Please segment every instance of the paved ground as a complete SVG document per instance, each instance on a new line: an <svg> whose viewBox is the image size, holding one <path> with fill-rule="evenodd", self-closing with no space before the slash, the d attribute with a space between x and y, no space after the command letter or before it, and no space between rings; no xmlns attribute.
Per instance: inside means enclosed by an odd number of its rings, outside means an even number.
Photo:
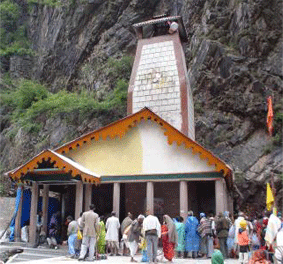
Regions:
<svg viewBox="0 0 283 264"><path fill-rule="evenodd" d="M36 260L23 262L19 262L19 263L24 264L30 263L31 264L36 264L34 263L40 264L53 263L60 264L64 264L85 263L91 263L89 262L80 262L77 260L70 259L66 257L59 257L57 258L48 259L42 260ZM93 261L96 263L107 264L111 263L120 264L131 263L129 257L110 257L106 260ZM181 263L198 264L210 264L212 260L192 259L175 259L174 258L173 263L183 264ZM238 260L234 260L230 259L225 261L225 264L234 264L238 263ZM137 256L138 263L141 259L141 256ZM166 261L162 261L161 263L166 263Z"/></svg>
<svg viewBox="0 0 283 264"><path fill-rule="evenodd" d="M32 264L45 264L50 263L63 264L86 263L90 262L79 262L75 259L71 259L66 256L67 252L66 248L62 248L58 250L52 250L44 248L24 248L24 252L15 257L10 263L14 263L25 264L29 263ZM112 257L109 256L107 260L94 261L94 263L108 264L111 263L120 264L131 263L129 257L118 256ZM209 264L211 263L210 259L173 259L173 263L181 264L185 263L192 264ZM238 263L238 260L232 259L225 260L225 264L234 264ZM8 248L7 246L0 246L0 251L4 250ZM136 259L140 262L141 260L141 255L137 255ZM166 263L166 261L162 259L161 263Z"/></svg>
<svg viewBox="0 0 283 264"><path fill-rule="evenodd" d="M28 262L36 263L32 261L47 260L53 258L65 256L68 254L66 254L67 250L66 249L52 250L45 248L30 248L18 245L16 248L20 248L24 249L23 253L19 254L12 259L10 263L30 263ZM8 249L14 248L13 247L6 245L1 245L0 248L0 253Z"/></svg>

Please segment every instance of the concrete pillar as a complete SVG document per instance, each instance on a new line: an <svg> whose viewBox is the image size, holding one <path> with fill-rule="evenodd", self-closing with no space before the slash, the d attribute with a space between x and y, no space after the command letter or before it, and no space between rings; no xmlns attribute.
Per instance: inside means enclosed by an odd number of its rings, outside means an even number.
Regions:
<svg viewBox="0 0 283 264"><path fill-rule="evenodd" d="M88 211L89 209L89 207L92 201L92 184L85 184L84 199L84 211Z"/></svg>
<svg viewBox="0 0 283 264"><path fill-rule="evenodd" d="M154 214L154 183L152 182L147 182L146 193L146 210L148 211L152 214Z"/></svg>
<svg viewBox="0 0 283 264"><path fill-rule="evenodd" d="M185 220L188 214L188 186L187 181L180 181L180 217L181 215L184 219Z"/></svg>
<svg viewBox="0 0 283 264"><path fill-rule="evenodd" d="M113 190L113 211L117 212L116 213L116 215L119 219L120 209L120 183L114 183Z"/></svg>
<svg viewBox="0 0 283 264"><path fill-rule="evenodd" d="M229 203L229 197L227 188L225 180L223 182L224 198L224 211L228 211L229 207L228 205Z"/></svg>
<svg viewBox="0 0 283 264"><path fill-rule="evenodd" d="M22 210L23 194L23 186L18 186L19 189L21 189L21 194L18 210L17 215L15 221L15 233L14 231L15 242L21 242L21 226Z"/></svg>
<svg viewBox="0 0 283 264"><path fill-rule="evenodd" d="M29 237L29 243L33 246L35 245L36 241L36 231L37 217L38 199L39 190L37 182L32 182L32 188L31 201L30 214L30 218Z"/></svg>
<svg viewBox="0 0 283 264"><path fill-rule="evenodd" d="M224 185L225 183L223 179L220 179L215 181L215 196L216 202L215 200L216 208L216 214L218 214L220 212L224 212L225 210L225 190Z"/></svg>
<svg viewBox="0 0 283 264"><path fill-rule="evenodd" d="M47 235L47 228L48 214L48 210L49 194L49 185L43 185L42 202L43 221L43 230Z"/></svg>
<svg viewBox="0 0 283 264"><path fill-rule="evenodd" d="M78 219L81 212L82 212L83 208L83 185L82 181L78 181L76 185L76 194L75 211L75 219Z"/></svg>

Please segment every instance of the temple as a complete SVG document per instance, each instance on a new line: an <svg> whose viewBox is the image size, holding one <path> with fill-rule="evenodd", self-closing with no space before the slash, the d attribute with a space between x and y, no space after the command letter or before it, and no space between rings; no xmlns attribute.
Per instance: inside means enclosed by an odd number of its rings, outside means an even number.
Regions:
<svg viewBox="0 0 283 264"><path fill-rule="evenodd" d="M50 196L57 197L59 210L63 220L68 214L78 218L80 213L88 208L91 203L96 205L97 213L106 215L115 210L121 221L130 210L135 216L148 210L161 217L165 213L173 217L180 215L186 218L188 210L218 213L226 210L233 211L232 189L233 185L233 173L230 167L209 151L195 141L194 115L192 94L189 85L182 43L188 39L181 17L175 17L161 17L133 25L137 33L138 43L128 91L128 115L124 118L73 140L54 150L46 150L21 166L7 173L12 180L18 182L20 188L31 189L30 214L30 244L35 243L36 229L36 216L39 209L43 211L44 227L46 232L51 213L55 211L54 206L50 207ZM22 220L23 198L21 199L15 225L15 240L19 239Z"/></svg>

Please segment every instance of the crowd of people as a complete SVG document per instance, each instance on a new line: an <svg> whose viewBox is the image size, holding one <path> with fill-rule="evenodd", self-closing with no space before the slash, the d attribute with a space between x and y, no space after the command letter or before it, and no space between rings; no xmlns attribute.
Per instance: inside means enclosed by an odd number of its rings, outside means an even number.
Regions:
<svg viewBox="0 0 283 264"><path fill-rule="evenodd" d="M76 221L69 215L65 222L67 229L69 256L81 260L90 260L107 258L108 254L117 256L121 254L130 256L130 262L136 262L136 253L140 250L143 262L156 262L164 258L170 262L174 258L210 258L213 264L224 263L224 259L231 258L238 258L240 264L273 263L283 263L283 239L282 218L280 214L276 215L267 212L261 217L253 220L241 212L235 217L226 211L217 215L202 213L196 216L191 210L185 220L180 216L173 218L166 214L159 218L147 211L145 216L141 214L135 220L130 212L121 224L114 211L107 219L95 213L95 206L90 204L90 210L80 214L80 216ZM55 213L51 218L47 240L50 247L57 248L58 234L59 213ZM41 214L38 215L38 231L42 227Z"/></svg>

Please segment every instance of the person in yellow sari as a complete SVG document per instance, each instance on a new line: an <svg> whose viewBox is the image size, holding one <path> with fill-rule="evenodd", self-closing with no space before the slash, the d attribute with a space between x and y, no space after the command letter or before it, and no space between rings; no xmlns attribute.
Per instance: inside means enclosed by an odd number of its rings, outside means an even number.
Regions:
<svg viewBox="0 0 283 264"><path fill-rule="evenodd" d="M104 220L104 216L102 216L100 217L99 228L100 226L99 231L99 236L97 244L98 252L100 254L105 254L105 249L106 241L105 239L106 233Z"/></svg>

